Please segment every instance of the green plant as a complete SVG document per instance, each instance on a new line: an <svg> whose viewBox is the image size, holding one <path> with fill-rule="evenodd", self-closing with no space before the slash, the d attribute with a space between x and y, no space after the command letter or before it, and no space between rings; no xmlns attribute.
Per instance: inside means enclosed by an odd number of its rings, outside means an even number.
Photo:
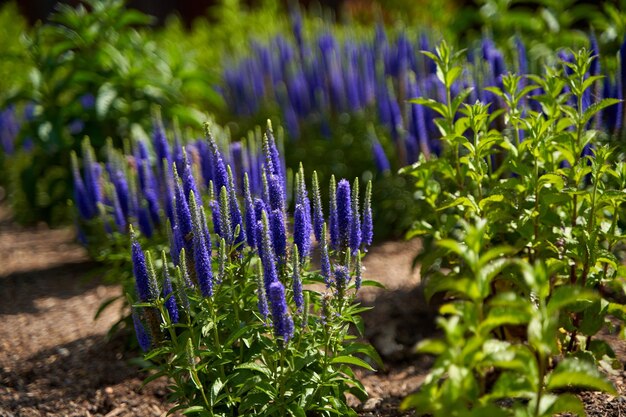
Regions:
<svg viewBox="0 0 626 417"><path fill-rule="evenodd" d="M152 120L150 116L154 106L163 106L163 111L168 120L175 118L199 129L202 115L191 107L185 96L192 88L195 94L191 96L198 105L211 99L212 94L206 80L202 78L192 57L171 48L159 48L148 28L152 18L135 10L126 8L122 0L88 0L74 8L68 5L60 4L50 18L50 22L36 27L26 38L27 62L31 63L29 82L17 90L8 99L8 103L27 103L34 108L33 117L23 124L16 147L18 155L7 160L7 168L13 179L10 189L18 220L27 221L43 220L52 223L68 220L67 202L71 195L70 152L79 150L81 138L88 135L97 150L103 149L107 137L112 138L115 146L121 147L123 138L133 136L150 127ZM27 150L22 148L27 139L33 141Z"/></svg>
<svg viewBox="0 0 626 417"><path fill-rule="evenodd" d="M249 180L246 174L242 193L235 188L231 168L226 168L218 152L214 151L214 183L220 193L211 193L207 212L189 167L183 168L180 178L173 165L174 190L172 201L175 211L172 221L170 257L163 252L159 261L153 260L151 252L144 253L131 227L131 250L136 286L133 308L138 340L156 371L147 381L165 375L173 380L171 400L177 404L172 411L205 416L248 415L357 415L346 405L346 392L365 400L366 392L349 365L373 369L361 356L380 361L374 350L348 331L353 327L362 335L363 323L359 315L365 309L353 300L360 286L377 284L362 278L361 253L371 242L371 183L362 201L357 180L351 188L347 180L330 180L331 196L327 223L323 214L317 177L313 176L312 207L308 196L303 167L295 174L293 232L287 236L285 183L272 133L269 129L263 142L265 184L263 198L252 198ZM310 267L313 233L319 244L320 272ZM325 290L313 290L307 284L320 284ZM210 148L216 147L209 135Z"/></svg>
<svg viewBox="0 0 626 417"><path fill-rule="evenodd" d="M552 276L559 268L558 264L546 265L538 262L533 266L525 260L506 256L516 251L510 246L490 246L487 223L484 219L479 219L474 227L465 223L462 242L449 239L437 242L460 260L448 274L430 278L426 296L442 291L449 291L455 297L440 308L441 316L438 322L444 333L444 339L424 341L417 347L418 352L433 354L437 356L434 366L418 393L410 395L403 401L402 408L416 408L418 415L449 416L512 416L545 417L567 412L582 416L585 412L582 401L569 391L573 389L590 389L616 394L615 389L589 358L574 355L562 357L556 335L562 319L570 313L571 309L582 310L599 301L598 293L569 284L553 289ZM510 288L494 294L493 287ZM504 407L502 400L514 400Z"/></svg>
<svg viewBox="0 0 626 417"><path fill-rule="evenodd" d="M458 395L470 395L461 414L478 406L493 407L493 401L504 397L528 399L523 415L550 415L562 406L580 414L580 405L571 396L561 397L554 391L564 389L563 382L571 377L572 385L582 385L575 375L589 373L590 389L613 390L600 380L594 362L609 370L616 364L611 346L594 336L603 328L614 328L610 317L623 321L625 308L621 302L624 289L623 244L624 194L623 153L611 146L609 133L597 130L599 113L620 100L612 99L590 101L590 92L601 77L588 75L594 58L585 49L575 54L573 59L545 69L543 76L504 75L501 86L487 88L496 97L492 103L462 104L470 90L462 90L455 98L450 92L463 71L457 63L460 56L443 43L431 57L437 65L439 78L448 94L445 102L421 98L414 101L431 108L441 116L436 122L445 145L440 157L423 158L403 172L414 176L422 214L408 236L423 236L426 250L416 259L427 282L427 294L450 291L460 300L444 306L441 313L452 316L442 320L448 351L439 342L427 349L441 355L426 388L440 400L427 409L442 414ZM532 363L521 380L513 378L505 363L491 359L500 350L508 352L513 363ZM407 406L424 407L425 391L406 401ZM511 326L522 326L523 332L513 344L506 330ZM461 228L462 222L470 222L481 217L475 228ZM486 372L497 372L495 385L489 385ZM449 376L441 386L437 380L447 370ZM452 378L451 365L462 367ZM495 101L505 104L492 110ZM465 239L464 246L454 241Z"/></svg>

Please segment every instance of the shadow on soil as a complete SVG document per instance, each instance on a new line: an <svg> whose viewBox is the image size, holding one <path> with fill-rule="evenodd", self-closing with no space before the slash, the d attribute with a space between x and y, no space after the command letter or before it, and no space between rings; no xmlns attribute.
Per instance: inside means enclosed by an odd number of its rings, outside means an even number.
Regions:
<svg viewBox="0 0 626 417"><path fill-rule="evenodd" d="M163 399L167 393L164 384L153 383L148 386L145 392L139 392L142 375L137 367L130 364L129 360L139 356L138 352L129 351L124 345L130 336L126 333L118 335L114 340L107 342L102 335L87 337L40 351L20 364L15 364L15 368L0 368L0 385L6 388L0 391L0 402L9 410L20 410L31 406L41 411L58 409L59 401L65 402L88 403L91 412L104 415L116 406L115 392L123 381L123 389L137 395L148 394L156 398Z"/></svg>
<svg viewBox="0 0 626 417"><path fill-rule="evenodd" d="M0 292L5 300L10 300L11 302L0 303L0 316L4 315L24 313L36 313L40 309L35 305L35 300L48 297L67 299L81 294L102 284L98 276L103 272L97 263L89 261L77 262L40 270L36 270L14 273L7 276L0 276Z"/></svg>

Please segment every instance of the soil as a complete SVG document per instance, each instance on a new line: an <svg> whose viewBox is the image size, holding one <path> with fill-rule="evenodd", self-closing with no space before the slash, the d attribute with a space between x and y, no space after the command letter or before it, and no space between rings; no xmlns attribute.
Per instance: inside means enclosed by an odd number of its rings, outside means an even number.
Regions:
<svg viewBox="0 0 626 417"><path fill-rule="evenodd" d="M75 243L72 229L49 230L45 227L25 228L14 225L5 207L0 207L0 417L20 417L51 416L84 417L165 416L171 405L166 402L167 380L159 379L142 388L143 375L136 363L138 354L123 346L128 335L107 338L107 331L118 318L119 310L111 307L94 322L94 316L101 302L120 293L120 287L105 284L98 276L98 267L89 260L83 248ZM361 417L382 417L413 416L412 412L402 413L397 410L402 398L417 389L423 380L433 360L411 354L416 342L435 333L434 313L422 299L419 283L419 270L411 270L411 262L419 247L419 242L385 242L372 248L365 261L365 278L378 280L386 286L386 290L366 288L359 293L362 304L377 307L365 313L366 338L380 351L386 366L375 373L358 372L371 397L365 404L354 404ZM626 373L622 372L612 378L622 396L614 397L592 393L582 394L589 416L626 416ZM626 351L624 343L611 336L606 336L624 362Z"/></svg>

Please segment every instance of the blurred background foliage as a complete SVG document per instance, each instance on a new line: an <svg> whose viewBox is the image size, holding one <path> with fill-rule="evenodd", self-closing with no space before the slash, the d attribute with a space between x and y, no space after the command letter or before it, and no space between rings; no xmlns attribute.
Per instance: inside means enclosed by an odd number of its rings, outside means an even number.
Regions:
<svg viewBox="0 0 626 417"><path fill-rule="evenodd" d="M496 43L509 63L516 59L515 38L521 38L527 46L531 72L563 47L589 46L589 32L596 34L605 69L616 70L615 57L626 32L625 0L602 1L548 0L521 1L511 0L401 0L289 1L267 0L251 1L229 0L196 2L96 0L61 2L25 0L5 3L0 11L0 109L9 112L0 121L0 141L6 145L0 152L0 195L8 194L17 219L23 222L44 221L53 225L69 221L72 216L69 154L79 149L83 136L89 136L94 147L100 150L108 137L120 148L126 139L145 136L150 132L155 111L159 108L169 129L175 124L191 128L179 133L183 140L200 136L200 124L211 114L232 132L235 138L269 118L284 123L276 105L270 103L253 117L241 117L230 110L223 99L224 71L247 55L254 46L266 44L278 35L293 36L291 15L296 6L302 10L303 37L312 38L327 30L340 40L372 37L375 25L383 23L392 37L401 32L412 38L425 34L432 42L444 38L462 47L475 47L486 35ZM392 160L396 151L384 137L389 133L375 124L369 114L338 114L331 124L332 140L288 142L286 146L287 165L293 167L302 159L307 170L319 170L322 183L332 170L339 177L375 178L375 210L383 220L375 223L381 229L378 235L399 235L413 218L411 193L395 172L402 164L392 162L391 173L375 172L370 149L353 145L373 131ZM320 125L315 123L303 127L301 136L320 137Z"/></svg>

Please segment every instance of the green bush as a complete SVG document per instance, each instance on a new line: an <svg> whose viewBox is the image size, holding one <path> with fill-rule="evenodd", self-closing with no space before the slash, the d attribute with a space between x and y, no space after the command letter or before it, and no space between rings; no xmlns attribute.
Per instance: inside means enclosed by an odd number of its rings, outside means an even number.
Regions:
<svg viewBox="0 0 626 417"><path fill-rule="evenodd" d="M506 106L490 113L488 104L461 104L466 91L444 103L424 98L415 100L434 109L442 116L437 120L445 146L441 157L422 160L404 171L414 177L422 212L409 235L424 236L425 249L420 258L427 297L444 292L454 298L442 306L440 323L446 340L425 344L422 349L439 357L421 392L406 399L404 407L416 407L420 413L439 415L470 415L488 410L495 415L542 416L564 411L581 413L580 399L562 392L577 387L614 392L614 388L598 373L595 362L610 371L617 364L611 346L595 336L604 328L613 328L611 318L626 320L626 306L620 303L624 290L623 239L625 188L624 154L611 146L609 133L595 129L599 113L620 101L613 99L585 102L586 94L601 77L588 75L594 58L584 49L555 67L546 67L544 75L523 77L511 73L502 78L502 88L489 88ZM439 77L448 92L460 73L459 58L444 42L431 57L438 65ZM501 398L514 399L513 407L495 411L494 407ZM528 100L537 100L540 110L533 111Z"/></svg>
<svg viewBox="0 0 626 417"><path fill-rule="evenodd" d="M48 23L38 25L26 39L27 56L33 67L29 69L29 82L7 99L9 103L25 103L34 107L32 119L24 121L16 147L19 155L6 161L6 167L13 180L10 191L18 221L44 220L53 224L68 220L67 202L71 196L70 177L70 151L77 151L83 136L89 136L95 149L102 149L108 136L120 148L123 139L151 126L152 122L151 114L154 106L163 106L165 117L198 126L203 114L188 106L186 94L193 91L190 95L198 105L213 99L214 95L193 60L183 51L159 47L149 29L151 18L137 11L126 8L121 0L88 1L74 8L60 4ZM33 142L27 149L22 147L27 140Z"/></svg>

